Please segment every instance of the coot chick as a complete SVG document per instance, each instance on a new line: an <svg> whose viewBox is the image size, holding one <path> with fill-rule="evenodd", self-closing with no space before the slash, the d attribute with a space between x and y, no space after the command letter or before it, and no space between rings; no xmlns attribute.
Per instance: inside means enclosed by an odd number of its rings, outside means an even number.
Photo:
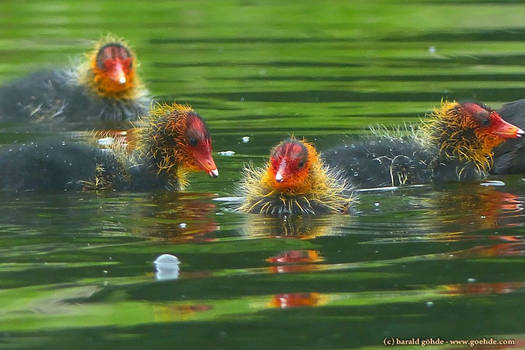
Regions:
<svg viewBox="0 0 525 350"><path fill-rule="evenodd" d="M141 115L146 114L150 106L150 99L136 71L138 63L133 52L124 41L111 36L107 36L98 42L90 53L86 55L85 61L79 65L63 69L38 71L26 77L10 83L0 88L0 121L26 122L31 121L47 123L58 122L112 121L135 120Z"/></svg>
<svg viewBox="0 0 525 350"><path fill-rule="evenodd" d="M170 105L159 105L138 123L140 127L136 134L136 148L129 154L124 145L117 142L109 149L101 149L91 145L62 142L48 142L27 144L18 147L10 146L3 148L0 152L0 190L20 191L37 190L127 190L142 191L163 189L173 191L184 189L188 183L187 174L194 171L204 171L214 177L218 176L218 171L212 156L212 147L210 135L203 119L189 107L175 104Z"/></svg>
<svg viewBox="0 0 525 350"><path fill-rule="evenodd" d="M517 127L504 121L497 112L484 105L471 102L458 103L444 101L439 108L434 109L421 123L418 130L411 131L407 137L382 135L374 139L368 139L332 149L325 154L325 160L328 165L342 169L345 175L356 187L365 188L452 181L480 179L486 176L492 165L493 148L508 139L520 137L524 132Z"/></svg>
<svg viewBox="0 0 525 350"><path fill-rule="evenodd" d="M241 184L241 192L245 199L239 210L244 212L264 214L272 216L305 215L313 215L346 212L352 199L351 188L335 169L331 169L324 165L314 146L305 140L301 141L291 137L277 145L272 151L268 164L263 168L248 167L244 169L244 177Z"/></svg>

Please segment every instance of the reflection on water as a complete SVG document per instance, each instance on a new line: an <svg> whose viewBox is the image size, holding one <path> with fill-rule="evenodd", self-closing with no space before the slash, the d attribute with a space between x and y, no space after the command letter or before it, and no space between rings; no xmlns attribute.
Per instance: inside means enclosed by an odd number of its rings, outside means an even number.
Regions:
<svg viewBox="0 0 525 350"><path fill-rule="evenodd" d="M215 220L214 215L216 209L216 205L210 201L212 195L203 194L181 193L162 193L153 195L150 201L141 206L140 211L136 218L139 226L133 228L134 232L139 235L145 235L149 237L155 237L165 240L174 242L191 241L202 241L213 240L213 238L207 238L206 234L218 230L219 226ZM154 218L151 222L144 219L149 217Z"/></svg>
<svg viewBox="0 0 525 350"><path fill-rule="evenodd" d="M273 296L271 301L269 302L269 306L271 307L283 309L295 307L314 306L320 306L326 303L327 297L322 295L318 293L291 293L289 294L278 294Z"/></svg>
<svg viewBox="0 0 525 350"><path fill-rule="evenodd" d="M465 258L484 257L494 257L517 256L521 256L525 255L525 242L519 242L517 243L504 243L486 246L477 246L460 251L455 252L451 253L452 256ZM518 241L522 241L522 238L513 237L513 239Z"/></svg>
<svg viewBox="0 0 525 350"><path fill-rule="evenodd" d="M509 178L505 187L487 187L472 183L401 189L394 191L362 193L354 214L345 216L277 218L232 212L230 203L212 200L218 195L195 193L120 194L111 193L25 194L6 196L0 207L6 215L2 217L2 260L0 278L5 289L0 294L2 304L0 328L13 332L16 341L43 332L51 339L57 335L50 328L63 331L75 338L83 327L131 327L134 331L149 322L154 329L175 323L195 336L198 331L185 323L191 321L212 329L224 329L238 337L238 327L255 327L259 319L265 323L293 321L303 326L292 334L303 334L313 320L325 319L324 313L331 309L345 325L331 324L331 329L347 330L349 326L356 327L355 319L366 319L368 325L388 330L392 317L419 329L399 307L414 309L428 323L448 334L456 333L439 319L468 305L472 313L461 325L461 331L474 335L518 333L523 313L514 307L523 292L522 268L524 253L523 224L523 198L520 179ZM176 268L154 272L153 261L163 254L175 255L181 262ZM513 320L496 327L488 321L475 329L469 326L486 313L503 314ZM22 297L31 300L31 313L27 314L27 304L14 302ZM488 298L485 304L471 298ZM290 314L271 313L287 309ZM274 346L288 337L270 342ZM291 310L304 310L302 317ZM251 336L257 337L257 331L250 331ZM116 317L99 317L109 313Z"/></svg>
<svg viewBox="0 0 525 350"><path fill-rule="evenodd" d="M197 313L206 312L212 310L213 306L204 304L187 304L183 305L159 305L153 307L154 318L155 322L166 322L175 321L190 320L195 317Z"/></svg>
<svg viewBox="0 0 525 350"><path fill-rule="evenodd" d="M312 250L289 250L291 251L286 251L274 256L267 258L266 261L273 263L302 263L319 262L324 260L320 255L318 251Z"/></svg>
<svg viewBox="0 0 525 350"><path fill-rule="evenodd" d="M463 229L470 226L474 231L504 226L511 226L520 221L523 214L523 198L516 194L505 192L505 187L501 190L495 187L490 187L480 186L476 184L470 184L465 186L461 185L456 185L446 191L439 192L434 196L430 198L431 205L437 208L436 214L443 218L440 223L452 228L457 227Z"/></svg>
<svg viewBox="0 0 525 350"><path fill-rule="evenodd" d="M453 285L449 285L445 286L446 293L449 294L459 295L480 294L482 295L485 294L489 295L494 294L504 294L522 292L525 287L525 282L498 282L496 283L473 283Z"/></svg>
<svg viewBox="0 0 525 350"><path fill-rule="evenodd" d="M275 237L288 238L311 239L322 236L341 235L341 225L347 219L340 215L320 216L296 216L280 218L276 217L269 217L257 214L251 214L246 216L246 222L242 229L246 235L253 237Z"/></svg>

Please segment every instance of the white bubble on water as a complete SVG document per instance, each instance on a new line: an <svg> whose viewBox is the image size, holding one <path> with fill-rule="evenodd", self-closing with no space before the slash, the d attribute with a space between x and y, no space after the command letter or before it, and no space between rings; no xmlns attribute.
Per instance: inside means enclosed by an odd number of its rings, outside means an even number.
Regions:
<svg viewBox="0 0 525 350"><path fill-rule="evenodd" d="M233 151L222 151L218 152L219 155L224 156L231 156L235 155L235 152Z"/></svg>
<svg viewBox="0 0 525 350"><path fill-rule="evenodd" d="M113 144L114 140L114 138L112 137L104 137L106 138L101 138L97 140L97 142L99 145L108 146Z"/></svg>
<svg viewBox="0 0 525 350"><path fill-rule="evenodd" d="M155 259L154 263L156 270L156 280L169 280L178 279L180 271L180 260L176 256L169 254L162 254Z"/></svg>
<svg viewBox="0 0 525 350"><path fill-rule="evenodd" d="M495 180L490 180L479 184L482 186L493 186L498 187L505 186L505 183L503 181Z"/></svg>

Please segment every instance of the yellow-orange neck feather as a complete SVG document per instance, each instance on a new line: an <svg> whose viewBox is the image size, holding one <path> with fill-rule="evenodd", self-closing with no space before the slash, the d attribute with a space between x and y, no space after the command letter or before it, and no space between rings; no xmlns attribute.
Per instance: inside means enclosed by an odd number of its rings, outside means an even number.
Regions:
<svg viewBox="0 0 525 350"><path fill-rule="evenodd" d="M502 139L489 133L485 130L476 127L475 122L470 118L459 117L457 111L460 106L458 102L452 102L442 101L441 107L435 109L423 120L419 129L418 137L425 146L437 149L440 157L447 159L457 159L466 163L472 162L479 171L487 171L492 165L493 148L503 141Z"/></svg>

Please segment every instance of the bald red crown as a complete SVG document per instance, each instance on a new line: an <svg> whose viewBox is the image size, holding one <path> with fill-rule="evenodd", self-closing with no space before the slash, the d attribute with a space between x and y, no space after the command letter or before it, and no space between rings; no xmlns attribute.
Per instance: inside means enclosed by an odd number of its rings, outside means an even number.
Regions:
<svg viewBox="0 0 525 350"><path fill-rule="evenodd" d="M303 143L294 139L284 141L277 146L276 146L272 152L270 159L270 164L268 170L268 174L274 188L285 188L296 187L304 181L309 171L310 164L309 159L309 152L307 146Z"/></svg>
<svg viewBox="0 0 525 350"><path fill-rule="evenodd" d="M107 69L109 65L113 62L118 61L124 62L128 62L128 66L132 59L132 56L128 49L121 44L117 43L110 43L101 47L98 52L96 60L97 60L97 65L99 69Z"/></svg>
<svg viewBox="0 0 525 350"><path fill-rule="evenodd" d="M459 104L466 113L465 117L472 123L477 132L487 134L493 135L502 139L519 137L524 133L521 129L503 120L499 114L495 111L486 106L471 102L467 102Z"/></svg>
<svg viewBox="0 0 525 350"><path fill-rule="evenodd" d="M218 172L212 156L212 141L208 130L203 120L195 113L189 113L186 119L185 139L190 153L196 161L198 167L207 172L211 176L218 177Z"/></svg>

